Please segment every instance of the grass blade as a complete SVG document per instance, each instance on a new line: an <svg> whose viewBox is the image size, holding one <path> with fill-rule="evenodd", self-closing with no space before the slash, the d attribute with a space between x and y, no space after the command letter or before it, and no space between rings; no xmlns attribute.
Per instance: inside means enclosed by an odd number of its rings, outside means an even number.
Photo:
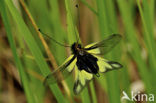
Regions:
<svg viewBox="0 0 156 103"><path fill-rule="evenodd" d="M29 30L22 19L18 12L14 6L11 0L7 0L6 3L9 9L11 14L12 14L13 18L14 19L16 23L18 28L19 28L20 33L23 37L27 44L31 52L34 57L36 62L38 65L40 70L44 76L47 76L50 72L50 71L46 62L45 61L43 56L40 50L31 34ZM65 101L65 99L61 92L56 84L52 85L50 87L58 102L61 103L64 101Z"/></svg>
<svg viewBox="0 0 156 103"><path fill-rule="evenodd" d="M29 103L36 103L36 101L34 99L34 95L31 90L30 87L28 78L26 74L19 58L16 50L15 40L14 42L13 37L11 32L11 28L9 22L9 21L6 10L6 6L3 0L0 0L0 9L2 16L2 17L4 24L7 34L8 39L9 41L10 47L11 47L15 62L17 68L18 68L21 80L22 83L25 91L28 102Z"/></svg>
<svg viewBox="0 0 156 103"><path fill-rule="evenodd" d="M136 34L136 29L134 27L134 23L132 19L132 14L131 16L130 11L127 3L125 2L127 1L122 0L118 0L119 9L121 13L121 15L123 19L124 24L126 31L126 37L127 37L129 41L132 46L133 50L131 52L132 55L134 60L135 60L138 66L139 73L145 84L146 89L149 93L152 92L152 88L151 90L152 86L151 83L150 74L148 70L147 71L147 66L145 62L142 58L140 54L141 52L140 48L139 47L139 42L138 44Z"/></svg>

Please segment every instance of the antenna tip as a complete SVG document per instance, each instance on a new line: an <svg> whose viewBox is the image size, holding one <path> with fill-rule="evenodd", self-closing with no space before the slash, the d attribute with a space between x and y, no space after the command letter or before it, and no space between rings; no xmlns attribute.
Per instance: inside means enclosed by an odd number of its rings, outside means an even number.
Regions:
<svg viewBox="0 0 156 103"><path fill-rule="evenodd" d="M78 4L74 5L78 8L79 5Z"/></svg>

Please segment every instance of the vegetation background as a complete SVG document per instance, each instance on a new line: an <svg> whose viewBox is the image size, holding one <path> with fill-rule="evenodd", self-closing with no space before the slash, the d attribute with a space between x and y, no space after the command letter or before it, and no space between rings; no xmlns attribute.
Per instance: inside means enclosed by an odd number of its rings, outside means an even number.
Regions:
<svg viewBox="0 0 156 103"><path fill-rule="evenodd" d="M0 103L78 103L127 103L131 101L121 101L122 91L125 91L130 96L131 89L136 92L139 91L142 93L151 93L156 95L156 80L154 77L156 74L156 44L155 40L156 34L156 14L156 4L155 0L76 0L10 0L0 0ZM103 57L108 59L120 62L124 67L118 71L114 71L101 75L100 78L94 78L84 90L78 95L74 95L72 91L74 79L72 75L63 82L58 84L53 84L46 88L43 84L43 78L49 74L52 70L62 64L65 59L70 55L70 51L68 48L62 47L42 35L38 30L38 28L47 33L58 41L70 45L75 41L75 33L79 34L83 45L86 45L93 42L102 40L106 37L114 33L121 34L123 37L121 43L116 47L107 55ZM79 10L74 6L79 3Z"/></svg>

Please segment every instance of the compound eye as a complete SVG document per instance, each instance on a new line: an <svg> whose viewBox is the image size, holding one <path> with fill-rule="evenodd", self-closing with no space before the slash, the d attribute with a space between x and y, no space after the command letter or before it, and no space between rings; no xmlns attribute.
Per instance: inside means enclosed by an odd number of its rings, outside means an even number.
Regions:
<svg viewBox="0 0 156 103"><path fill-rule="evenodd" d="M81 48L81 46L82 45L78 44L78 48Z"/></svg>

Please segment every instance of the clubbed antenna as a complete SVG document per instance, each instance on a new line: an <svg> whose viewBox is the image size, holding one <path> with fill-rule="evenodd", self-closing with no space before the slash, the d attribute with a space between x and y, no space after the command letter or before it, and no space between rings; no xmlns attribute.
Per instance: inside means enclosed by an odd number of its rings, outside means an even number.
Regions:
<svg viewBox="0 0 156 103"><path fill-rule="evenodd" d="M78 2L75 6L77 10L78 16L78 30L80 34L80 13L79 9L79 5ZM77 44L79 41L79 37L77 37Z"/></svg>
<svg viewBox="0 0 156 103"><path fill-rule="evenodd" d="M48 38L52 40L57 44L61 46L67 47L71 47L67 45L65 45L57 41L53 38L47 34L41 31L41 29L38 29L38 31Z"/></svg>

